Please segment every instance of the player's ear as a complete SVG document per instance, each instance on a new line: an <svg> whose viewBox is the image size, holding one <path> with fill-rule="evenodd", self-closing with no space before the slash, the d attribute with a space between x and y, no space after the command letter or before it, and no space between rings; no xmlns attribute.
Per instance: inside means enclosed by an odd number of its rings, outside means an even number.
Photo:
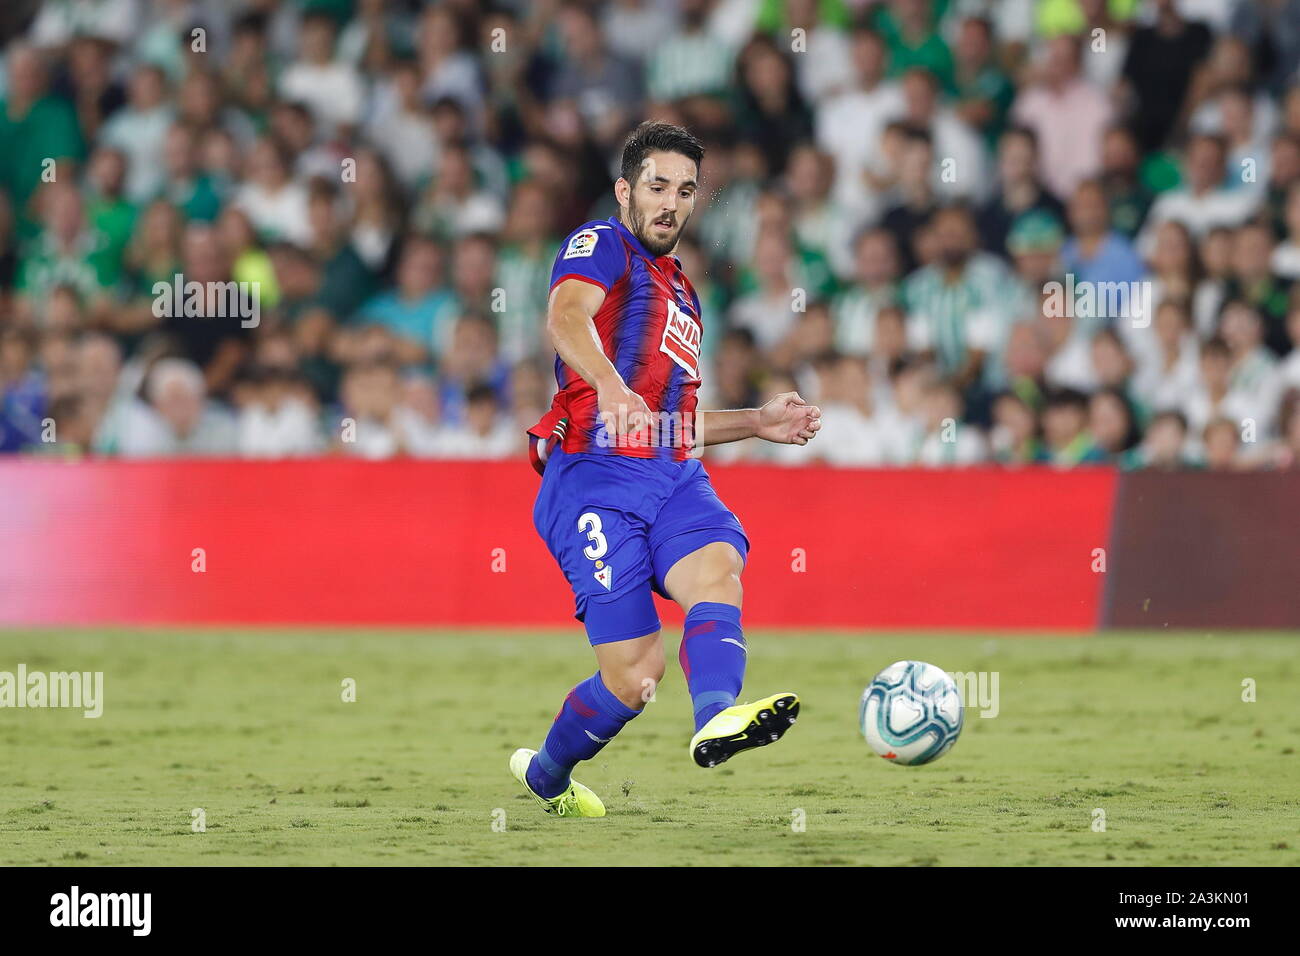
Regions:
<svg viewBox="0 0 1300 956"><path fill-rule="evenodd" d="M614 187L616 198L620 206L625 209L629 208L630 202L631 186L626 179L620 177L615 182Z"/></svg>

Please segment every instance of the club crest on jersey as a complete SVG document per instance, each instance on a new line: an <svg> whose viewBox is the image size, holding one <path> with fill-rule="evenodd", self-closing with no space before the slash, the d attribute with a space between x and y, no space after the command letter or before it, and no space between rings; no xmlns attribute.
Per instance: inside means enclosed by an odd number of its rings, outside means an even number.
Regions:
<svg viewBox="0 0 1300 956"><path fill-rule="evenodd" d="M563 257L567 259L592 256L600 235L594 230L584 230L571 237Z"/></svg>
<svg viewBox="0 0 1300 956"><path fill-rule="evenodd" d="M701 346L702 332L700 324L691 316L680 309L672 302L667 302L667 318L661 344L661 350L695 379L699 379L698 365Z"/></svg>
<svg viewBox="0 0 1300 956"><path fill-rule="evenodd" d="M612 569L608 564L593 573L595 578L606 590L610 590L612 586Z"/></svg>

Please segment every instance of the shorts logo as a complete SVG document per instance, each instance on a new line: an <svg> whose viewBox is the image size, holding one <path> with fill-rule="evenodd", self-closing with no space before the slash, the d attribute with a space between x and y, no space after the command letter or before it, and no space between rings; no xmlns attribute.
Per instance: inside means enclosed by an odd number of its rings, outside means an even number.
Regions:
<svg viewBox="0 0 1300 956"><path fill-rule="evenodd" d="M606 564L603 568L594 572L594 577L606 590L610 590L612 585L612 568Z"/></svg>
<svg viewBox="0 0 1300 956"><path fill-rule="evenodd" d="M667 306L668 313L660 349L695 379L699 379L698 364L701 346L702 330L698 322L689 315L683 312L673 303L669 302Z"/></svg>
<svg viewBox="0 0 1300 956"><path fill-rule="evenodd" d="M596 247L599 236L595 230L585 230L576 234L570 239L563 258L567 259L592 256Z"/></svg>

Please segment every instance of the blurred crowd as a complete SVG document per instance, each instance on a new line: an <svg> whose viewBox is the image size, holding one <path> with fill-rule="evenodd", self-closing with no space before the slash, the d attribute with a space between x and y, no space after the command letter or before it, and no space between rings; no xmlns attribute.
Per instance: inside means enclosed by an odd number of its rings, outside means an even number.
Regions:
<svg viewBox="0 0 1300 956"><path fill-rule="evenodd" d="M823 433L807 448L748 441L709 449L709 458L840 465L1113 464L1129 467L1240 469L1300 466L1300 67L1299 0L200 0L48 0L4 51L0 77L0 452L124 456L515 457L555 389L544 318L551 264L562 238L585 221L617 212L611 187L624 137L645 117L687 124L707 146L700 200L678 252L705 305L703 408L748 407L791 387L823 407ZM256 290L257 314L238 312L221 296L160 292L189 285Z"/></svg>

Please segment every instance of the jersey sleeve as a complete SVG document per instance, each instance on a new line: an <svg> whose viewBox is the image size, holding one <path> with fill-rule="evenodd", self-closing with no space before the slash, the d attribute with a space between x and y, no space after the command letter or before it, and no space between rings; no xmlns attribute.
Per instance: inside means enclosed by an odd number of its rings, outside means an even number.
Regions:
<svg viewBox="0 0 1300 956"><path fill-rule="evenodd" d="M625 272L627 264L623 244L615 230L607 224L591 223L572 233L565 241L557 254L551 275L550 290L565 279L576 279L594 284L607 292Z"/></svg>

